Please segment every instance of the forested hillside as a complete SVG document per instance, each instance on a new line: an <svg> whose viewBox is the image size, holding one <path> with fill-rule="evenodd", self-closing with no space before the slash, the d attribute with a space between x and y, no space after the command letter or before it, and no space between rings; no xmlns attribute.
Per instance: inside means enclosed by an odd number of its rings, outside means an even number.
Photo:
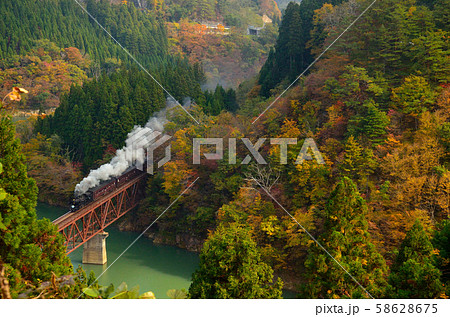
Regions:
<svg viewBox="0 0 450 317"><path fill-rule="evenodd" d="M294 2L289 3L279 30L280 34L278 38L274 49L270 51L268 58L260 73L259 80L259 84L261 84L261 95L268 97L270 94L270 90L274 88L284 80L292 82L314 59L311 50L311 38L314 26L314 11L319 9L325 4L335 5L343 2L343 0L333 0L329 1L317 0L306 0L298 4ZM321 41L323 34L317 34L312 41Z"/></svg>
<svg viewBox="0 0 450 317"><path fill-rule="evenodd" d="M193 63L200 63L203 67L207 81L205 88L211 90L218 84L228 88L235 88L242 82L251 78L257 74L265 61L277 35L278 24L281 14L273 0L238 0L208 0L202 1L180 0L167 0L161 7L168 21L170 51L187 57ZM250 36L246 34L248 26L264 27L259 36ZM269 18L273 21L269 23L265 23L262 17ZM218 29L208 29L208 26L218 27Z"/></svg>
<svg viewBox="0 0 450 317"><path fill-rule="evenodd" d="M46 135L58 134L75 155L75 159L88 167L93 166L96 160L102 159L105 150L110 147L109 152L121 147L127 135L135 125L145 125L152 114L164 108L166 99L163 92L151 78L143 72L134 69L120 71L110 76L105 76L87 83L82 87L72 87L69 94L62 99L59 107L53 116L38 120L36 127L37 131Z"/></svg>
<svg viewBox="0 0 450 317"><path fill-rule="evenodd" d="M66 206L72 198L74 185L82 178L81 170L86 171L99 160L112 155L117 147L122 146L127 134L135 124L144 124L153 113L165 106L166 97L156 82L134 64L133 60L72 1L23 1L1 1L0 8L2 16L0 28L0 81L2 100L0 107L0 262L1 297L20 296L55 297L79 297L88 280L83 272L68 278L70 283L61 290L56 286L61 280L60 276L74 273L69 259L65 254L63 239L57 232L56 227L47 220L37 220L35 208L37 198L54 204ZM132 4L111 5L109 1L85 1L86 7L130 52L181 101L187 96L207 101L200 89L203 78L202 70L181 57L169 54L164 21L157 12L139 10ZM35 110L42 112L57 108L55 115L25 118L9 116L18 108L26 111ZM51 280L52 290L36 290L41 282ZM10 93L18 90L19 85L21 95ZM34 180L27 175L34 175Z"/></svg>
<svg viewBox="0 0 450 317"><path fill-rule="evenodd" d="M41 39L47 39L55 43L60 47L76 47L99 62L103 62L108 58L114 57L124 60L130 59L118 45L112 45L112 41L109 37L87 14L82 11L75 1L67 0L45 0L41 1L25 0L19 1L2 1L0 8L3 17L0 23L1 44L0 42L2 60L15 55L24 55L32 49L36 40ZM85 0L86 9L124 46L143 63L147 66L164 61L167 57L167 40L163 23L156 13L148 11L139 11L132 5L127 6L123 5L111 6L108 1Z"/></svg>
<svg viewBox="0 0 450 317"><path fill-rule="evenodd" d="M65 249L63 245L63 239L56 231L56 227L47 219L37 220L35 210L38 189L34 180L28 177L24 156L21 151L20 141L15 137L15 128L11 120L2 113L0 119L0 248L0 265L5 268L5 274L9 280L12 296L17 297L19 291L23 291L28 283L37 285L39 281L51 279L52 273L59 275L72 273L72 266L65 254Z"/></svg>
<svg viewBox="0 0 450 317"><path fill-rule="evenodd" d="M198 22L215 21L222 22L226 25L232 27L245 28L250 24L261 26L262 22L261 17L265 14L273 19L280 19L280 12L274 0L165 0L164 4L168 16L170 20L177 22L183 18L187 18Z"/></svg>
<svg viewBox="0 0 450 317"><path fill-rule="evenodd" d="M265 1L195 1L109 1L86 1L87 8L136 56L180 103L187 97L195 102L187 110L199 121L199 125L177 107L168 112L165 133L171 136L171 160L149 177L144 200L119 224L119 228L143 232L156 243L175 245L200 253L200 266L193 276L189 298L281 298L281 287L295 291L302 298L447 298L450 294L449 274L450 202L450 32L448 22L450 0L388 0L376 2L351 28L347 28L374 1L370 0L306 0L288 5L280 22L253 39L241 34L207 34L196 28L198 20L218 20L240 29L271 6ZM70 0L39 1L21 0L22 7L2 0L0 11L6 15L0 23L1 59L0 83L3 95L23 84L30 92L16 92L0 104L0 264L5 262L15 297L28 280L34 283L72 270L62 250L62 239L48 222L35 220L36 184L28 175L34 175L43 195L67 201L78 177L110 159L136 123L143 125L154 112L163 108L167 97L161 88ZM201 91L206 76L199 63L206 59L232 69L242 67L249 77L252 69L242 61L261 66L266 52L270 52L260 72L240 85L236 91L218 86L210 91ZM212 147L202 147L200 164L193 164L193 138L216 138L224 140L224 159L207 159L204 154L213 152ZM54 114L16 122L17 133L8 114L20 98L23 106L34 108L57 107ZM318 161L314 150L299 156L307 137L316 143L324 162ZM282 147L269 141L282 138L297 139L297 143L288 145L286 163L281 156ZM247 147L264 138L258 151L268 164L257 164ZM286 93L280 94L317 58L317 62ZM252 12L245 21L246 9ZM236 153L235 162L227 160Z"/></svg>
<svg viewBox="0 0 450 317"><path fill-rule="evenodd" d="M32 49L24 55L13 55L11 58L2 60L2 64L0 68L0 94L5 95L9 93L12 86L17 85L30 89L30 94L16 105L9 105L24 111L31 111L44 113L58 107L61 95L68 91L71 85L82 85L92 73L93 62L87 55L83 56L78 48L70 47L63 49L48 40L36 40Z"/></svg>
<svg viewBox="0 0 450 317"><path fill-rule="evenodd" d="M421 7L410 3L411 12L405 12L404 3L386 3L393 11L384 16L377 14L380 10L371 10L358 27L351 29L334 48L340 52L339 56L348 56L356 65L366 67L372 74L379 73L389 79L402 78L410 74L419 72L438 82L442 82L441 74L447 75L448 67L445 55L447 40L443 31L448 31L447 15L448 7L448 2L444 1L429 2L425 1L417 1L417 5L426 5ZM270 90L292 81L313 61L313 56L317 55L331 43L358 12L357 8L362 6L359 1L351 1L337 9L332 6L344 2L340 0L331 1L309 0L304 0L300 4L290 3L286 11L275 48L270 54L268 59L261 72L259 79L261 86L260 93L266 97L270 95ZM317 12L315 20L312 13L320 8ZM427 49L432 51L428 56Z"/></svg>
<svg viewBox="0 0 450 317"><path fill-rule="evenodd" d="M5 13L0 24L0 48L0 87L5 91L11 90L12 84L32 88L31 100L21 102L30 109L49 108L55 105L62 92L68 92L71 83L80 85L87 77L97 77L104 73L111 73L125 63L129 65L134 62L123 49L118 46L73 0L47 0L41 1L21 0L16 2L4 1L0 4L0 11ZM157 11L139 10L133 5L112 5L107 1L86 0L86 8L110 33L122 45L165 86L169 86L173 95L179 99L189 96L198 97L200 86L188 84L199 79L192 74L201 71L186 63L181 57L169 54L165 24L161 15Z"/></svg>
<svg viewBox="0 0 450 317"><path fill-rule="evenodd" d="M186 236L208 239L208 234L218 226L242 226L250 230L263 259L273 267L288 287L300 290L303 297L335 298L364 297L368 296L318 247L274 200L266 194L266 190L329 250L343 262L345 268L358 278L372 295L378 297L445 297L444 285L448 285L446 266L448 258L443 247L435 242L448 230L450 184L448 126L450 110L448 82L450 78L448 30L443 18L450 1L438 1L429 6L413 1L388 1L373 8L328 51L310 72L253 125L258 116L308 63L322 52L368 5L367 1L337 1L334 5L304 0L301 5L290 4L283 18L277 43L271 59L261 73L257 85L242 85L238 93L241 108L236 116L224 112L201 125L187 127L175 117L167 132L175 136L172 145L176 152L158 176L149 181L147 200L131 221L139 228L155 219L169 202L175 198L183 187L180 180L200 177L194 191L160 219L150 235L158 240L195 249L198 244L182 242ZM192 138L199 135L206 137L250 137L253 144L259 138L299 138L299 144L289 147L288 160L293 162L301 149L304 137L313 137L327 164L319 165L314 160L298 164L279 165L279 150L264 143L260 151L271 166L240 165L247 152L243 143L238 140L236 153L242 153L236 165L203 159L201 166L191 165ZM311 31L311 37L297 39L299 21ZM308 5L310 15L300 19L302 5ZM209 237L217 240L217 235L224 234L221 229ZM401 280L415 280L412 284L397 284ZM264 88L267 78L277 79ZM411 258L404 252L416 252L417 257ZM205 257L212 256L207 249L202 251ZM205 279L212 274L202 269ZM292 56L288 49L295 43ZM262 183L264 191L252 178ZM225 140L225 159L228 152Z"/></svg>
<svg viewBox="0 0 450 317"><path fill-rule="evenodd" d="M206 80L203 89L213 90L218 84L227 88L237 88L239 84L257 75L265 61L277 35L277 25L271 23L266 25L259 36L250 36L246 35L246 30L231 28L233 29L219 33L210 33L204 30L201 24L187 20L183 20L178 23L168 23L168 34L171 46L169 48L171 52L187 57L192 64L201 64L204 71Z"/></svg>
<svg viewBox="0 0 450 317"><path fill-rule="evenodd" d="M37 120L19 121L19 134L26 147L27 159L41 189L40 199L48 202L65 205L70 199L80 168L85 172L109 159L114 151L122 146L126 136L135 124L144 125L152 114L165 106L166 96L156 82L141 70L122 49L116 51L118 46L71 1L43 1L42 10L38 10L35 2L23 1L23 7L14 7L9 3L2 3L3 9L8 13L3 25L18 23L14 16L23 16L24 28L5 28L2 45L6 46L0 66L0 91L5 95L15 86L25 87L30 91L19 103L5 103L5 109L13 112L19 109L24 113L51 113L38 118L35 132L43 135L29 135L30 125ZM220 87L212 86L213 93L202 93L201 86L205 80L201 66L169 52L165 26L160 12L136 8L133 3L112 5L107 1L86 1L86 7L150 72L180 103L186 98L201 104L206 113L218 114L224 108L236 110L235 94L230 89L227 93ZM61 203L51 197L50 178L41 175L45 170L45 164L51 165L53 169L61 178L52 178L51 182L62 184L54 186ZM48 29L46 23L54 25L66 24L54 32ZM33 11L53 19L38 19L29 12ZM73 174L66 169L71 161L75 161ZM37 34L30 31L44 27L45 31ZM37 150L41 158L35 155ZM78 26L85 21L83 27Z"/></svg>

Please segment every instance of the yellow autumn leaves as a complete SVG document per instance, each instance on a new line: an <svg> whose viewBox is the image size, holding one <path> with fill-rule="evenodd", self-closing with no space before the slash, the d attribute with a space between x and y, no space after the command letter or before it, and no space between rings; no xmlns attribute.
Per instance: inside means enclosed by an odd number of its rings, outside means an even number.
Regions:
<svg viewBox="0 0 450 317"><path fill-rule="evenodd" d="M8 96L11 101L20 101L22 97L23 94L28 94L28 92L26 89L17 87L13 87L12 91L3 98L2 102L4 102Z"/></svg>

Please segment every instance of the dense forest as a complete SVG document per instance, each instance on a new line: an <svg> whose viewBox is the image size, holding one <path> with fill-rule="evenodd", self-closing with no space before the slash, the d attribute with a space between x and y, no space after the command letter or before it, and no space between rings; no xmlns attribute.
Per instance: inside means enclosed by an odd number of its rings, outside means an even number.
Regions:
<svg viewBox="0 0 450 317"><path fill-rule="evenodd" d="M449 294L450 176L450 91L449 0L388 0L374 4L351 28L347 28L373 1L363 0L305 0L287 5L280 23L276 41L260 44L271 50L258 75L240 84L236 91L218 86L209 92L200 90L205 78L202 67L182 57L169 42L165 22L176 23L184 19L218 18L225 22L228 1L195 1L168 1L135 3L131 1L112 5L107 1L86 1L86 8L144 64L176 99L193 101L188 110L201 124L197 124L178 108L168 112L165 133L171 136L172 159L147 180L146 196L137 209L127 215L119 226L141 232L158 219L146 234L156 242L179 246L200 252L200 263L186 296L190 298L281 298L281 288L295 290L300 298L447 298ZM38 197L36 183L49 196L69 198L70 190L60 184L69 183L109 160L135 124L144 124L153 113L165 107L167 94L144 72L69 0L42 1L38 10L34 1L23 0L24 7L1 2L0 12L11 12L0 24L1 69L0 83L5 94L19 83L31 92L20 102L39 109L46 100L56 109L54 114L12 123L8 113L14 100L2 102L0 128L0 265L4 264L14 297L25 290L27 281L35 283L69 273L73 270L62 248L62 239L48 221L36 220L34 208ZM192 164L193 138L224 138L224 160L209 160L202 156L200 165ZM294 164L306 138L314 139L326 164L311 159ZM244 159L249 152L243 137L254 145L260 137L265 139L258 151L269 164L261 165ZM268 144L272 138L296 138L298 142L287 147L287 165L280 160L281 147ZM94 280L79 270L76 284L66 293L54 296L71 297ZM113 292L92 284L85 296L105 298ZM236 164L229 163L229 138L236 138ZM259 14L264 1L244 1ZM177 36L178 48L196 47ZM179 198L190 182L197 179L195 185ZM306 74L297 77L319 57ZM44 76L56 77L48 85ZM282 91L298 78L290 90ZM49 90L54 96L41 96ZM202 155L212 150L204 147Z"/></svg>
<svg viewBox="0 0 450 317"><path fill-rule="evenodd" d="M293 2L289 4L284 15L283 22L280 26L280 34L278 38L274 49L270 51L269 56L261 71L259 78L259 84L261 84L261 95L268 97L271 89L273 89L285 79L291 83L314 60L311 50L311 38L316 34L312 34L314 17L314 11L322 7L325 1L305 1L300 5ZM336 5L342 2L341 0L326 1L326 4ZM322 34L318 34L313 38L316 41L321 39Z"/></svg>
<svg viewBox="0 0 450 317"><path fill-rule="evenodd" d="M300 4L290 4L286 10L272 57L261 71L258 82L242 84L237 93L240 106L237 116L224 112L202 125L186 127L175 117L167 130L175 139L172 144L176 157L149 183L147 200L131 221L140 229L159 215L167 203L175 198L182 188L180 180L201 177L191 194L159 220L151 235L170 244L187 235L209 240L225 233L215 227L239 225L249 229L262 257L286 283L297 285L303 297L347 298L367 296L320 247L316 246L303 231L286 213L253 179L259 180L277 201L285 208L335 256L339 257L350 271L374 297L445 297L444 283L448 287L448 271L447 248L435 242L448 228L450 175L448 168L449 87L448 32L442 16L449 1L434 2L432 6L412 1L388 1L370 11L331 48L305 77L253 125L251 123L300 72L334 40L369 3L362 1L338 2L334 5L305 0ZM265 144L259 150L269 158L270 167L240 164L230 165L224 161L204 161L200 167L191 164L192 145L189 140L199 135L206 137L250 137L253 143L260 137L314 138L325 160L326 165L319 165L312 161L297 165L279 165L279 151ZM302 50L293 49L294 54L287 59L288 50L283 48L299 34L291 25L306 25L311 35L297 43ZM294 160L302 145L301 140L298 145L289 147L288 158ZM265 79L275 75L269 68L282 69L268 88ZM302 6L314 9L309 17L301 18ZM247 153L242 141L238 146L237 153ZM206 265L210 254L204 248ZM397 283L413 278L415 283Z"/></svg>
<svg viewBox="0 0 450 317"><path fill-rule="evenodd" d="M42 100L59 98L62 92L68 92L71 83L80 84L86 76L98 78L103 73L109 73L125 64L130 65L135 61L119 46L114 44L113 40L71 0L47 0L38 2L23 0L20 6L8 1L0 3L0 10L5 13L0 24L1 69L0 76L3 88L6 92L13 85L24 85L27 78L40 94L32 93L36 100L26 102L30 108L40 109ZM112 5L107 1L93 1L88 0L85 7L111 35L160 82L166 87L170 88L171 93L177 100L189 96L196 98L199 94L199 76L201 72L198 66L188 64L182 57L168 53L168 42L164 20L157 11L139 10L134 5ZM47 73L44 79L44 88L37 79L41 79L41 70ZM28 69L23 76L19 70ZM54 104L44 102L47 108Z"/></svg>
<svg viewBox="0 0 450 317"><path fill-rule="evenodd" d="M111 38L86 14L79 7L76 2L68 0L47 0L41 1L21 0L19 5L9 1L2 1L0 9L2 13L2 21L0 25L0 31L2 35L1 46L1 58L4 59L16 55L25 55L33 46L33 41L40 39L48 39L60 47L74 46L100 62L112 57L129 60L127 55L118 45L112 45ZM162 63L168 63L167 48L167 39L162 18L155 12L138 10L133 6L111 6L107 0L100 1L86 0L86 8L111 34L120 43L146 66L158 66Z"/></svg>
<svg viewBox="0 0 450 317"><path fill-rule="evenodd" d="M264 63L267 57L271 47L277 36L278 25L274 23L266 24L264 28L260 32L259 36L247 36L247 29L240 29L232 27L227 31L222 23L223 31L213 32L204 29L204 25L187 19L184 19L177 23L167 23L170 48L170 52L184 56L193 64L201 64L204 71L206 80L202 88L210 90L213 90L218 84L226 88L237 88L240 83L257 75L261 67Z"/></svg>
<svg viewBox="0 0 450 317"><path fill-rule="evenodd" d="M128 60L127 54L117 45L112 45L112 41L102 29L80 9L76 2L68 0L45 0L41 1L21 0L19 6L16 2L2 1L0 8L2 15L2 20L0 24L1 44L0 42L2 60L15 55L24 55L32 49L34 40L47 39L53 42L59 47L76 47L90 56L98 62L103 62L108 58L113 57ZM169 62L167 54L167 41L163 22L156 12L142 11L133 6L111 6L108 1L85 0L86 8L111 34L115 38L146 66L159 65L164 62Z"/></svg>
<svg viewBox="0 0 450 317"><path fill-rule="evenodd" d="M200 63L204 70L207 81L204 87L212 91L218 83L227 88L236 88L241 82L257 75L269 52L271 47L277 36L277 30L281 14L273 0L219 0L198 1L176 0L169 0L164 3L161 10L166 16L168 22L169 50L187 57L191 63ZM263 27L258 36L247 36L247 30L248 26ZM217 25L218 29L207 29L208 25L213 27Z"/></svg>
<svg viewBox="0 0 450 317"><path fill-rule="evenodd" d="M273 19L280 19L280 12L277 6L273 0L196 0L165 0L164 2L169 19L176 22L182 19L187 18L200 22L207 21L219 21L230 27L246 28L248 24L262 26L261 16L265 14Z"/></svg>

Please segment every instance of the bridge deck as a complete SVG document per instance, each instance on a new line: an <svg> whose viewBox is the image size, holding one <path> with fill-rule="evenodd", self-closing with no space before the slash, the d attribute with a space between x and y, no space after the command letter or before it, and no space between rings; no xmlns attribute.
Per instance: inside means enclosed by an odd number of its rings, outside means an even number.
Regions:
<svg viewBox="0 0 450 317"><path fill-rule="evenodd" d="M123 196L125 192L139 183L148 175L144 173L121 185L121 187L76 211L64 214L55 220L53 222L66 239L67 252L70 253L107 227L137 205L137 201L135 201L135 197L127 196ZM113 199L117 199L121 196L120 203L112 204ZM133 201L131 205L122 201L127 198Z"/></svg>
<svg viewBox="0 0 450 317"><path fill-rule="evenodd" d="M68 212L64 214L52 222L58 227L59 231L60 230L65 227L69 224L81 218L87 214L93 209L101 205L115 196L117 191L114 191L106 195L95 201L83 207L75 212ZM146 176L146 174L142 174L128 182L120 188L126 187L135 183L139 182L142 178Z"/></svg>

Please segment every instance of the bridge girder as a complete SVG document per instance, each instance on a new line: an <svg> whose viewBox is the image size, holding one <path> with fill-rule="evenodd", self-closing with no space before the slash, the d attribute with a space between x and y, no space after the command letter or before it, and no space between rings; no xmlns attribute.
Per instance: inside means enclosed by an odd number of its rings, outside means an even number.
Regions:
<svg viewBox="0 0 450 317"><path fill-rule="evenodd" d="M58 231L64 236L67 254L69 254L85 243L99 233L103 232L107 227L119 219L128 212L137 206L142 195L147 174L141 174L118 189L111 193L86 206L74 213L68 213L55 220L53 223L58 226Z"/></svg>

